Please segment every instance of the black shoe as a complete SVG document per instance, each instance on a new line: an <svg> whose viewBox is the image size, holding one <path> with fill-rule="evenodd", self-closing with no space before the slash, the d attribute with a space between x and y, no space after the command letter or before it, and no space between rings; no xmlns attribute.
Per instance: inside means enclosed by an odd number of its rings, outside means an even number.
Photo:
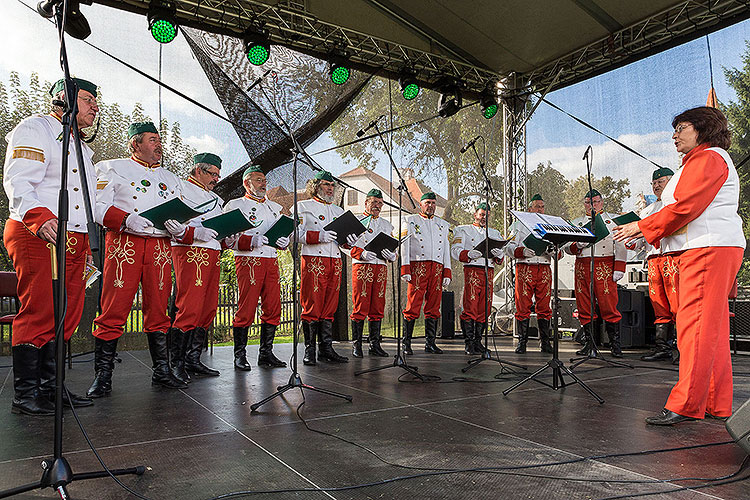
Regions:
<svg viewBox="0 0 750 500"><path fill-rule="evenodd" d="M487 327L487 323L481 323L473 320L471 321L474 334L474 340L473 344L474 350L477 355L481 355L490 350L482 343L485 332Z"/></svg>
<svg viewBox="0 0 750 500"><path fill-rule="evenodd" d="M316 366L316 338L318 335L320 327L320 322L302 321L305 349L303 360L303 364L309 366Z"/></svg>
<svg viewBox="0 0 750 500"><path fill-rule="evenodd" d="M108 395L112 390L112 377L114 366L118 339L106 341L95 337L94 363L95 377L87 392L87 396L91 398L98 398Z"/></svg>
<svg viewBox="0 0 750 500"><path fill-rule="evenodd" d="M540 338L540 351L543 353L553 353L553 348L550 341L551 335L555 334L550 330L550 320L546 319L540 319L539 317L537 321Z"/></svg>
<svg viewBox="0 0 750 500"><path fill-rule="evenodd" d="M426 353L437 354L442 354L443 352L436 344L436 338L438 318L425 318L425 345L424 349Z"/></svg>
<svg viewBox="0 0 750 500"><path fill-rule="evenodd" d="M671 349L666 350L662 350L658 348L653 350L648 354L640 357L641 361L655 361L667 359L670 360L672 359Z"/></svg>
<svg viewBox="0 0 750 500"><path fill-rule="evenodd" d="M168 356L167 339L165 332L156 332L147 332L147 336L150 354L151 354L153 371L152 378L152 385L159 386L170 389L183 389L187 388L187 384L176 379L169 370Z"/></svg>
<svg viewBox="0 0 750 500"><path fill-rule="evenodd" d="M273 352L273 343L277 326L267 323L261 323L261 329L258 362L258 367L267 367L276 368L287 367L286 363L278 359Z"/></svg>
<svg viewBox="0 0 750 500"><path fill-rule="evenodd" d="M352 334L352 356L356 358L363 358L362 342L362 338L364 326L364 320L351 320Z"/></svg>
<svg viewBox="0 0 750 500"><path fill-rule="evenodd" d="M349 359L336 353L333 347L332 328L333 330L332 320L325 319L320 321L319 334L320 336L318 346L318 357L320 360L335 363L347 363Z"/></svg>
<svg viewBox="0 0 750 500"><path fill-rule="evenodd" d="M52 340L39 349L39 393L40 397L45 397L54 405L55 401L56 379L56 341ZM78 408L92 406L93 402L91 398L78 396L78 395L70 391L63 390L63 405L68 408L73 407ZM63 344L63 359L65 359L65 353L67 345Z"/></svg>
<svg viewBox="0 0 750 500"><path fill-rule="evenodd" d="M14 393L11 408L12 413L19 414L46 416L54 415L54 405L45 397L40 396L38 385L39 375L39 349L32 345L23 344L12 347L12 353Z"/></svg>
<svg viewBox="0 0 750 500"><path fill-rule="evenodd" d="M592 336L591 332L592 324L591 322L581 326L582 338L584 346L579 350L575 352L576 355L581 356L590 356L594 349Z"/></svg>
<svg viewBox="0 0 750 500"><path fill-rule="evenodd" d="M665 408L657 415L645 418L646 423L652 425L668 426L687 421L693 421L698 419L684 416L682 416Z"/></svg>
<svg viewBox="0 0 750 500"><path fill-rule="evenodd" d="M620 338L620 334L619 321L617 322L605 322L605 329L607 334L609 338L610 350L612 357L617 358L623 358L623 353L621 349Z"/></svg>
<svg viewBox="0 0 750 500"><path fill-rule="evenodd" d="M185 360L186 354L190 340L190 332L185 332L176 328L170 328L168 333L169 339L170 370L173 376L182 382L186 383L190 383L190 376L185 369Z"/></svg>
<svg viewBox="0 0 750 500"><path fill-rule="evenodd" d="M251 371L251 366L248 362L246 356L246 348L248 336L248 331L249 327L233 327L234 355L234 369L238 371Z"/></svg>
<svg viewBox="0 0 750 500"><path fill-rule="evenodd" d="M670 334L672 327L671 323L657 323L655 326L655 347L649 354L645 355L640 358L643 361L655 361L665 359L672 359L670 341Z"/></svg>
<svg viewBox="0 0 750 500"><path fill-rule="evenodd" d="M369 340L370 344L369 355L374 356L383 357L387 357L388 353L382 349L381 344L382 339L381 334L381 321L380 320L376 321L369 321Z"/></svg>
<svg viewBox="0 0 750 500"><path fill-rule="evenodd" d="M206 341L207 331L203 327L199 327L192 330L190 334L190 340L186 354L185 361L185 370L195 375L202 376L219 376L220 372L203 364L200 359L202 351Z"/></svg>
<svg viewBox="0 0 750 500"><path fill-rule="evenodd" d="M404 319L403 324L403 350L404 354L409 355L413 355L413 351L411 347L411 343L413 332L415 320L408 320Z"/></svg>
<svg viewBox="0 0 750 500"><path fill-rule="evenodd" d="M460 324L462 332L464 337L465 347L464 354L471 355L480 354L475 351L474 346L474 322L471 320L460 319Z"/></svg>
<svg viewBox="0 0 750 500"><path fill-rule="evenodd" d="M524 320L516 320L516 329L519 337L518 344L515 350L515 353L520 354L526 353L526 347L528 339L528 334L529 320L528 318Z"/></svg>
<svg viewBox="0 0 750 500"><path fill-rule="evenodd" d="M705 412L705 418L707 419L711 419L723 421L725 422L726 421L729 419L729 416L723 416L725 417L717 416L713 415L707 412Z"/></svg>

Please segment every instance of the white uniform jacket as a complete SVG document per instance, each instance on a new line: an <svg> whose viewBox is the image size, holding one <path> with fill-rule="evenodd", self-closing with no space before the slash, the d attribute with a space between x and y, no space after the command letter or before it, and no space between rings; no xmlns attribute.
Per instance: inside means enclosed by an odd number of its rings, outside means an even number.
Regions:
<svg viewBox="0 0 750 500"><path fill-rule="evenodd" d="M260 224L255 228L245 231L232 248L236 256L277 258L277 250L274 246L264 245L253 248L249 245L253 236L265 234L281 216L282 206L266 198L259 199L249 195L231 200L224 206L224 213L238 208L251 223Z"/></svg>
<svg viewBox="0 0 750 500"><path fill-rule="evenodd" d="M456 226L453 231L453 239L450 252L452 258L461 262L466 266L484 267L486 259L483 256L476 259L469 259L467 253L485 240L485 228L474 224ZM488 231L490 239L503 240L502 234L497 230L489 227ZM493 262L499 264L502 259L493 259L488 263L489 267L493 267Z"/></svg>
<svg viewBox="0 0 750 500"><path fill-rule="evenodd" d="M196 240L193 236L193 232L196 227L202 227L202 221L215 217L222 214L222 210L223 200L213 192L208 190L201 184L190 176L187 180L181 180L180 184L183 200L188 206L193 207L203 206L199 211L206 211L201 215L194 218L187 222L188 228L185 235L178 240L173 239L171 243L174 246L191 246L212 249L221 251L221 243L217 240L213 238L209 241Z"/></svg>
<svg viewBox="0 0 750 500"><path fill-rule="evenodd" d="M594 257L603 257L614 256L615 263L614 268L615 271L624 271L627 257L627 250L624 244L620 242L615 242L612 235L612 230L617 225L613 221L612 215L606 212L602 212L601 216L609 230L609 234L605 238L594 244ZM589 246L581 251L575 242L565 246L565 251L570 254L580 257L591 257L591 249ZM572 221L573 225L581 227L589 223L591 217L583 216Z"/></svg>
<svg viewBox="0 0 750 500"><path fill-rule="evenodd" d="M644 259L644 265L648 258L662 253L661 248L653 247L642 237L637 239L630 249L638 253L638 257ZM642 219L658 212L664 205L662 200L658 200L644 208L639 212L639 217Z"/></svg>
<svg viewBox="0 0 750 500"><path fill-rule="evenodd" d="M298 202L298 212L300 219L300 224L298 227L298 237L302 245L301 255L306 256L315 256L337 258L341 258L341 252L338 245L335 241L327 243L319 243L318 236L320 231L333 220L344 213L343 208L323 201L315 198Z"/></svg>
<svg viewBox="0 0 750 500"><path fill-rule="evenodd" d="M3 185L9 201L10 218L23 223L35 234L44 222L57 217L61 170L62 146L62 124L56 116L50 115L29 117L20 122L6 137L8 143L3 176ZM87 229L82 186L79 173L75 148L71 136L67 168L69 205L67 230L74 232L86 233ZM92 160L93 152L86 143L81 143L83 158L91 204L95 203L96 174Z"/></svg>
<svg viewBox="0 0 750 500"><path fill-rule="evenodd" d="M516 259L516 263L530 264L535 265L550 265L553 253L546 252L541 255L535 255L531 257L527 257L523 256L522 250L526 247L522 244L531 233L526 226L516 220L511 228L515 237L505 246L506 255Z"/></svg>
<svg viewBox="0 0 750 500"><path fill-rule="evenodd" d="M127 215L134 213L139 214L176 197L181 199L181 180L174 174L159 165L149 166L133 158L100 161L96 164L97 180L96 221L109 229L120 230ZM165 230L160 230L149 226L143 232L133 233L142 236L168 237L171 235ZM125 232L132 232L125 228Z"/></svg>
<svg viewBox="0 0 750 500"><path fill-rule="evenodd" d="M369 215L364 215L360 220L367 229L359 238L350 252L354 264L362 263L386 265L388 262L382 258L379 254L376 257L369 260L364 260L361 258L362 250L380 233L384 233L388 235L392 235L393 229L391 223L381 217L373 217Z"/></svg>
<svg viewBox="0 0 750 500"><path fill-rule="evenodd" d="M449 223L436 216L428 217L418 213L405 217L403 234L404 240L401 245L402 264L401 275L410 273L410 261L432 261L442 264L444 268L443 277L451 277L451 262L449 240Z"/></svg>

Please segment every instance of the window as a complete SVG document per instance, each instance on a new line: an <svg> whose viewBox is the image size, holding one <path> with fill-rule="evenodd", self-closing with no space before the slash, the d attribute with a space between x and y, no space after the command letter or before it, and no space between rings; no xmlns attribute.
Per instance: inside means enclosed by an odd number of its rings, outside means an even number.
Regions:
<svg viewBox="0 0 750 500"><path fill-rule="evenodd" d="M349 206L356 206L358 203L358 192L354 190L349 190L348 193L348 198L347 202Z"/></svg>

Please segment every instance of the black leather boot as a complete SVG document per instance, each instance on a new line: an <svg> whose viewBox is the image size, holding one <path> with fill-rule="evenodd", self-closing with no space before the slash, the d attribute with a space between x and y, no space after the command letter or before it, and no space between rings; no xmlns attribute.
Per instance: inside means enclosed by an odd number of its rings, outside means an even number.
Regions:
<svg viewBox="0 0 750 500"><path fill-rule="evenodd" d="M56 341L52 340L39 349L39 389L41 397L45 397L54 405L55 401L56 371ZM64 406L77 408L82 407L93 406L92 398L80 396L68 390L63 390L63 402ZM63 359L65 359L66 346L63 344Z"/></svg>
<svg viewBox="0 0 750 500"><path fill-rule="evenodd" d="M316 366L316 338L318 334L320 326L320 322L302 321L303 335L304 335L305 351L303 360L303 364L309 366Z"/></svg>
<svg viewBox="0 0 750 500"><path fill-rule="evenodd" d="M206 341L207 332L206 328L198 327L191 331L190 340L186 354L185 361L185 370L195 375L202 376L219 376L220 372L207 366L200 361L201 354Z"/></svg>
<svg viewBox="0 0 750 500"><path fill-rule="evenodd" d="M622 358L623 354L621 348L620 339L619 322L605 322L605 327L607 334L609 338L610 348L611 355L616 358Z"/></svg>
<svg viewBox="0 0 750 500"><path fill-rule="evenodd" d="M12 358L14 382L14 395L11 408L12 413L21 414L50 416L54 415L54 405L46 398L41 396L39 392L39 349L32 345L24 344L12 347Z"/></svg>
<svg viewBox="0 0 750 500"><path fill-rule="evenodd" d="M185 358L190 338L190 334L179 329L175 328L170 328L168 335L170 340L170 369L173 376L182 382L186 383L190 383L190 376L185 369Z"/></svg>
<svg viewBox="0 0 750 500"><path fill-rule="evenodd" d="M118 339L106 341L95 337L94 365L95 373L95 377L87 392L87 396L91 398L98 398L108 395L112 390L112 383L111 383L115 360Z"/></svg>
<svg viewBox="0 0 750 500"><path fill-rule="evenodd" d="M655 361L665 359L672 360L672 349L669 343L669 335L671 328L671 323L659 323L655 325L655 347L649 354L645 355L640 358L643 361Z"/></svg>
<svg viewBox="0 0 750 500"><path fill-rule="evenodd" d="M526 347L528 339L528 334L529 320L528 318L524 320L520 320L516 319L516 327L519 338L518 340L518 344L514 352L520 354L526 353Z"/></svg>
<svg viewBox="0 0 750 500"><path fill-rule="evenodd" d="M240 371L251 371L251 366L248 362L246 356L246 348L248 336L248 331L249 327L233 327L234 355L234 369Z"/></svg>
<svg viewBox="0 0 750 500"><path fill-rule="evenodd" d="M474 324L473 320L460 319L460 324L462 332L464 337L465 347L465 354L469 355L473 355L478 354L474 349Z"/></svg>
<svg viewBox="0 0 750 500"><path fill-rule="evenodd" d="M259 353L258 360L258 366L265 366L273 368L287 367L286 363L278 359L273 353L273 343L277 326L267 323L262 323L261 325Z"/></svg>
<svg viewBox="0 0 750 500"><path fill-rule="evenodd" d="M593 322L590 322L582 326L584 344L583 348L575 352L576 355L584 356L588 356L591 354L593 347L592 333L591 332Z"/></svg>
<svg viewBox="0 0 750 500"><path fill-rule="evenodd" d="M473 347L476 354L481 355L488 350L486 346L482 343L485 331L487 327L487 323L480 323L472 320L474 335Z"/></svg>
<svg viewBox="0 0 750 500"><path fill-rule="evenodd" d="M320 321L318 349L318 358L321 360L336 363L345 363L349 362L347 357L337 354L333 348L332 344L333 340L332 329L333 329L332 320L325 319Z"/></svg>
<svg viewBox="0 0 750 500"><path fill-rule="evenodd" d="M443 351L436 345L436 338L438 319L436 318L425 318L425 346L424 348L425 352L435 354L442 354Z"/></svg>
<svg viewBox="0 0 750 500"><path fill-rule="evenodd" d="M550 329L550 320L546 319L539 319L539 317L537 321L540 338L540 346L541 352L546 353L552 353L553 349L550 341L552 333Z"/></svg>
<svg viewBox="0 0 750 500"><path fill-rule="evenodd" d="M167 338L165 333L159 332L147 332L148 343L153 365L152 384L171 389L183 389L187 388L187 384L178 380L172 376L169 368L168 357Z"/></svg>
<svg viewBox="0 0 750 500"><path fill-rule="evenodd" d="M409 355L413 355L411 344L412 339L415 320L408 320L404 319L403 324L403 348L404 354Z"/></svg>
<svg viewBox="0 0 750 500"><path fill-rule="evenodd" d="M381 321L380 320L376 321L369 321L369 342L370 344L369 355L373 356L386 357L388 356L388 353L382 349L381 344L382 339L381 334Z"/></svg>
<svg viewBox="0 0 750 500"><path fill-rule="evenodd" d="M362 343L362 338L364 326L364 320L357 321L353 320L351 321L352 333L352 356L356 358L363 358Z"/></svg>

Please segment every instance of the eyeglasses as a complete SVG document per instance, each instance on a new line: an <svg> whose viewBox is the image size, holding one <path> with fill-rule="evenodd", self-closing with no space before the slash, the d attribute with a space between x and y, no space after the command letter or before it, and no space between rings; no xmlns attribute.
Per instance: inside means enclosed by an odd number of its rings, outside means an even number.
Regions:
<svg viewBox="0 0 750 500"><path fill-rule="evenodd" d="M219 179L220 178L220 174L221 173L212 171L205 170L203 171L210 175L215 179Z"/></svg>
<svg viewBox="0 0 750 500"><path fill-rule="evenodd" d="M80 96L79 94L78 99L79 99L89 104L90 105L97 105L97 99L95 98Z"/></svg>
<svg viewBox="0 0 750 500"><path fill-rule="evenodd" d="M684 130L688 127L692 126L692 124L691 123L687 123L685 124L679 124L675 127L674 132L677 134L681 133Z"/></svg>

